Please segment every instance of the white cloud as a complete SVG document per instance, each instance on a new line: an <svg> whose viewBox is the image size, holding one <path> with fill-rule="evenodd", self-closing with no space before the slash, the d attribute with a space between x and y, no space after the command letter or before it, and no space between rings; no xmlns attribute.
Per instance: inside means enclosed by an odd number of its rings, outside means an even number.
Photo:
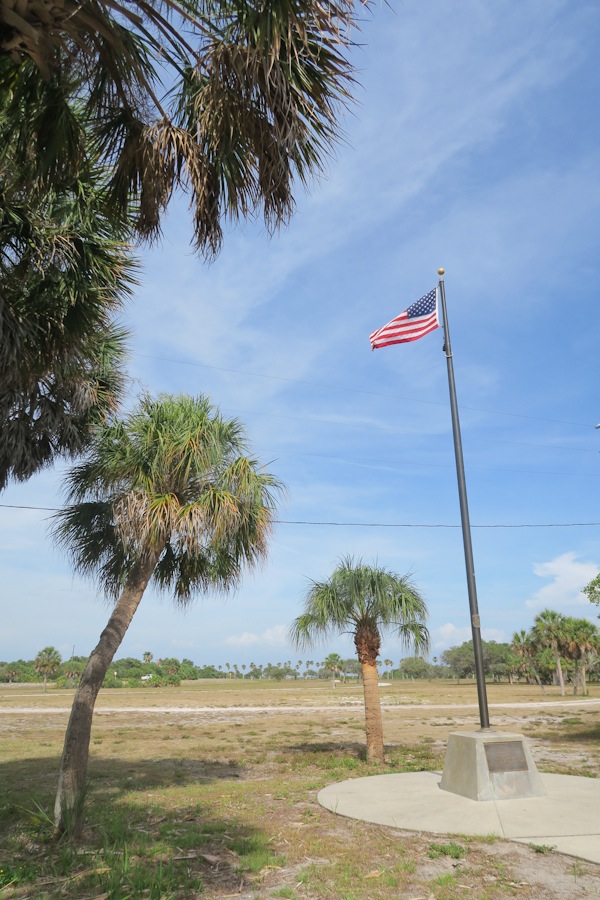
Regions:
<svg viewBox="0 0 600 900"><path fill-rule="evenodd" d="M250 632L245 632L240 635L234 635L225 639L224 643L228 645L239 646L239 647L256 645L281 647L287 645L287 626L283 625L276 625L259 634Z"/></svg>
<svg viewBox="0 0 600 900"><path fill-rule="evenodd" d="M450 647L458 646L467 641L471 640L472 634L470 626L459 627L451 623L447 623L433 630L432 639L432 645L434 651L444 650ZM495 628L482 628L482 639L488 641L505 642L506 636L502 630Z"/></svg>
<svg viewBox="0 0 600 900"><path fill-rule="evenodd" d="M550 608L560 610L567 607L588 605L588 600L581 590L598 572L598 567L595 563L578 561L579 557L576 552L567 552L556 557L548 562L534 564L533 569L534 573L543 578L549 578L553 580L534 593L532 597L526 601L526 606L531 609Z"/></svg>
<svg viewBox="0 0 600 900"><path fill-rule="evenodd" d="M453 646L459 645L471 638L471 630L469 626L462 627L458 627L451 623L447 623L434 630L432 643L435 650L444 649Z"/></svg>

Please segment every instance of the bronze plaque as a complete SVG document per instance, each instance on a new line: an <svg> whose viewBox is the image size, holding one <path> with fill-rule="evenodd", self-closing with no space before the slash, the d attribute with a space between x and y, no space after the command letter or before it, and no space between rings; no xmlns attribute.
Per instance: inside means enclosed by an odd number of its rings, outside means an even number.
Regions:
<svg viewBox="0 0 600 900"><path fill-rule="evenodd" d="M492 742L484 744L485 751L489 773L521 771L527 771L528 767L522 743L518 741L506 741L504 742Z"/></svg>

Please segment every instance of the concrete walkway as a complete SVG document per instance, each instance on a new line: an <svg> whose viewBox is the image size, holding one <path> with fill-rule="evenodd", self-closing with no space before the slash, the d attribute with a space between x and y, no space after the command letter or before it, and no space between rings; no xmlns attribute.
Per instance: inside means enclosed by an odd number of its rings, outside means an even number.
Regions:
<svg viewBox="0 0 600 900"><path fill-rule="evenodd" d="M441 771L420 773L379 775L349 780L326 787L318 795L319 804L335 813L352 818L400 829L440 834L497 835L502 838L528 844L553 845L558 851L600 864L600 779L539 773L548 794L544 797L495 801L475 801L440 789Z"/></svg>

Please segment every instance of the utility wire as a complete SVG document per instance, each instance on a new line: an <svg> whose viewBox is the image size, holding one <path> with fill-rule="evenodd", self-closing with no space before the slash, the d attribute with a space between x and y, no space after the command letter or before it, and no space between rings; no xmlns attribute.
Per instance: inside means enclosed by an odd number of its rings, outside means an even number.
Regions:
<svg viewBox="0 0 600 900"><path fill-rule="evenodd" d="M304 385L345 392L356 393L425 404L447 407L447 403L438 401L425 400L398 395L336 385L332 385L309 381L221 367L201 363L146 354L137 352L131 355L135 356L165 362L209 369L287 383ZM487 409L461 404L461 409L465 409L497 415L501 415L526 419L587 427L595 427L588 423L577 422Z"/></svg>
<svg viewBox="0 0 600 900"><path fill-rule="evenodd" d="M300 520L274 520L274 524L291 525L318 526L385 528L433 528L458 529L463 526L456 524L432 524L398 523L318 521ZM576 522L572 523L550 523L528 524L471 524L472 528L488 529L493 528L515 529L520 528L544 528L567 527L595 527L600 526L600 522ZM49 511L59 511L58 508L9 504L0 503L0 507L14 509Z"/></svg>
<svg viewBox="0 0 600 900"><path fill-rule="evenodd" d="M265 417L303 422L310 422L320 425L324 424L348 427L349 428L364 427L365 421L347 421L319 416L297 416L280 413L274 413L252 410L251 412L243 411L241 415L251 417ZM482 441L490 443L509 444L524 446L537 447L543 449L555 449L580 452L598 453L597 448L573 448L550 444L542 444L534 442L510 441L493 438L487 438L471 435L469 441ZM235 415L239 415L239 412L231 412ZM546 420L550 422L559 420ZM419 402L430 402L428 401L415 401Z"/></svg>

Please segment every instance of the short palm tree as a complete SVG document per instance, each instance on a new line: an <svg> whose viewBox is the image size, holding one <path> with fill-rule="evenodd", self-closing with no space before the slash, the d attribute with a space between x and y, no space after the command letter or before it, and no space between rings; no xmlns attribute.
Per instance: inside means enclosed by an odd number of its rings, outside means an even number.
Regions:
<svg viewBox="0 0 600 900"><path fill-rule="evenodd" d="M533 659L535 655L535 645L531 635L527 633L523 628L520 631L513 634L512 642L511 646L513 651L521 660L521 668L525 675L529 684L531 676L538 685L542 693L546 693L545 687L542 683L534 663Z"/></svg>
<svg viewBox="0 0 600 900"><path fill-rule="evenodd" d="M95 577L103 591L117 602L97 645L90 656L76 692L65 738L55 807L56 831L81 830L93 707L103 679L149 583L171 592L177 604L186 605L197 592L225 591L238 584L244 570L264 560L275 509L274 498L280 483L248 455L244 430L237 420L225 420L206 398L161 396L157 401L146 396L127 417L98 431L85 458L67 477L68 505L55 516L54 531L59 544L68 551L76 571Z"/></svg>
<svg viewBox="0 0 600 900"><path fill-rule="evenodd" d="M34 667L35 671L42 675L44 680L44 693L47 689L47 679L53 675L59 669L62 660L61 655L57 649L52 646L49 646L39 651L34 660Z"/></svg>
<svg viewBox="0 0 600 900"><path fill-rule="evenodd" d="M427 610L423 598L407 576L401 576L377 565L371 566L348 557L343 559L327 581L313 583L305 598L304 611L294 622L290 629L291 638L297 647L309 647L333 634L350 631L353 637L362 672L365 706L367 761L380 763L384 761L383 732L378 688L377 659L380 648L382 631L390 629L395 632L405 646L413 649L415 653L425 653L429 645L429 635L426 626Z"/></svg>
<svg viewBox="0 0 600 900"><path fill-rule="evenodd" d="M336 675L342 671L342 659L340 655L336 653L329 653L323 664L325 669L329 670L332 674L332 682L334 689L336 686Z"/></svg>
<svg viewBox="0 0 600 900"><path fill-rule="evenodd" d="M63 675L71 681L71 686L75 686L75 683L79 678L84 670L85 664L79 660L71 659L63 665Z"/></svg>

